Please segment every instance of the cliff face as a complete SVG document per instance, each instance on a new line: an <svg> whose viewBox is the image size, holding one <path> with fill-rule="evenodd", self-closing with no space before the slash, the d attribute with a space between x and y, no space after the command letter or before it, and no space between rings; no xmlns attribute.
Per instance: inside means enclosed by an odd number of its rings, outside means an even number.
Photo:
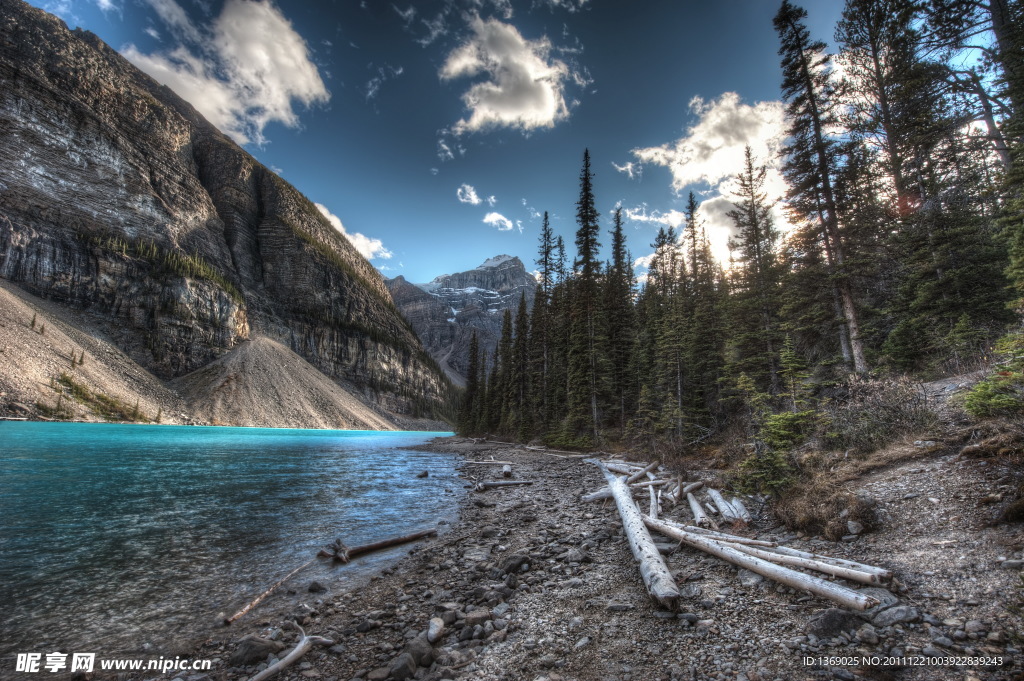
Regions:
<svg viewBox="0 0 1024 681"><path fill-rule="evenodd" d="M141 72L89 32L69 31L60 20L17 0L0 0L0 247L0 275L34 294L79 308L88 308L133 359L162 378L181 376L211 362L242 341L258 335L277 339L331 378L355 388L389 409L402 413L444 396L446 384L393 304L382 277L317 211L311 202L210 125L189 104Z"/></svg>
<svg viewBox="0 0 1024 681"><path fill-rule="evenodd" d="M501 334L504 312L507 308L515 315L521 297L525 296L528 307L532 307L537 283L518 258L502 255L490 259L478 267L465 272L442 275L426 284L413 284L400 277L386 281L396 304L412 325L423 344L455 383L464 385L469 363L469 348L473 333L477 335L480 347L492 357Z"/></svg>

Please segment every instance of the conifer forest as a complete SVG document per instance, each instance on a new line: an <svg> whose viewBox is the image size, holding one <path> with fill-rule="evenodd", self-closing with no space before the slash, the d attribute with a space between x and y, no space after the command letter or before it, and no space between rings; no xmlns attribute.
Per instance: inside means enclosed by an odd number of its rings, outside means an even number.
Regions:
<svg viewBox="0 0 1024 681"><path fill-rule="evenodd" d="M1020 334L1024 276L1024 7L1019 0L848 0L834 34L832 53L806 28L806 11L785 0L774 18L788 128L781 159L788 190L781 198L767 195L767 160L748 153L735 174L729 261L713 258L698 197L689 194L683 225L658 231L647 275L638 282L620 210L599 216L589 152L584 151L575 213L577 228L572 245L553 234L546 215L536 258L539 286L532 310L522 301L515 316L506 311L502 336L493 357L474 349L457 427L462 435L491 435L567 448L627 447L662 455L693 453L708 442L734 442L741 448L747 485L768 492L782 490L792 471L788 453L811 438L835 449L871 449L880 433L916 416L903 383L984 370L988 374L967 397L967 410L978 416L1021 413L1024 406L1024 343ZM889 391L875 415L856 410L859 399L873 391ZM772 217L780 204L792 229ZM854 421L875 418L876 428Z"/></svg>

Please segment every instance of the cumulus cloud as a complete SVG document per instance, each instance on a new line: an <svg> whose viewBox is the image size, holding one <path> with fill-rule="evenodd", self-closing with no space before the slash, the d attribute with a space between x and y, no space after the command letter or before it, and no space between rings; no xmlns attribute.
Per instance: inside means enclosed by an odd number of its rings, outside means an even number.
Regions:
<svg viewBox="0 0 1024 681"><path fill-rule="evenodd" d="M734 175L742 169L745 147L749 145L756 156L762 159L775 159L785 133L784 108L780 101L759 102L753 105L743 104L736 93L728 92L709 102L695 96L690 103L690 110L698 116L698 121L679 139L660 146L634 149L632 153L639 161L667 167L671 171L673 189L680 192L689 185L700 182L713 186Z"/></svg>
<svg viewBox="0 0 1024 681"><path fill-rule="evenodd" d="M478 205L482 202L475 189L472 185L464 183L457 190L457 197L460 202L474 205Z"/></svg>
<svg viewBox="0 0 1024 681"><path fill-rule="evenodd" d="M571 13L574 13L580 11L588 5L589 0L547 0L547 4L553 9L564 9Z"/></svg>
<svg viewBox="0 0 1024 681"><path fill-rule="evenodd" d="M461 97L471 115L453 124L452 133L459 134L503 127L528 132L538 128L549 128L569 116L569 107L565 98L565 81L573 75L565 62L551 58L552 45L546 37L533 41L526 40L514 26L495 19L484 20L474 14L469 21L472 36L448 55L439 72L442 81L485 74L485 81L474 83Z"/></svg>
<svg viewBox="0 0 1024 681"><path fill-rule="evenodd" d="M486 200L488 204L490 207L494 207L496 205L497 201L496 197L493 195L489 195Z"/></svg>
<svg viewBox="0 0 1024 681"><path fill-rule="evenodd" d="M359 233L349 233L345 228L339 218L329 211L327 207L319 203L315 203L316 207L332 226L340 233L345 236L355 249L366 259L392 259L393 253L384 246L381 240L369 237Z"/></svg>
<svg viewBox="0 0 1024 681"><path fill-rule="evenodd" d="M311 57L307 44L270 0L228 0L209 28L198 29L175 0L146 0L178 43L170 51L144 54L133 45L127 45L122 52L134 64L190 102L213 124L240 144L264 142L263 130L268 123L274 121L296 128L299 122L292 105L296 101L306 106L328 101L330 96Z"/></svg>
<svg viewBox="0 0 1024 681"><path fill-rule="evenodd" d="M652 224L658 224L677 228L685 222L685 214L681 211L673 209L668 211L652 210L648 210L647 204L643 203L638 206L632 207L624 207L624 212L625 216L628 221Z"/></svg>
<svg viewBox="0 0 1024 681"><path fill-rule="evenodd" d="M489 212L483 219L484 223L496 228L500 231L510 231L515 228L514 222L497 212Z"/></svg>

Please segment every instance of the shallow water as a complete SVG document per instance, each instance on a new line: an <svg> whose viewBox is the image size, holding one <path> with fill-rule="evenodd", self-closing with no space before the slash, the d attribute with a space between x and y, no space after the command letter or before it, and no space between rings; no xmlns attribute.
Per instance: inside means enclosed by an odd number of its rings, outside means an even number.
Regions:
<svg viewBox="0 0 1024 681"><path fill-rule="evenodd" d="M347 431L98 424L0 422L0 654L62 650L110 653L136 651L194 631L200 635L220 613L231 613L338 537L354 546L431 527L453 516L462 487L455 473L456 457L406 449L444 433ZM322 560L301 573L290 583L310 604L322 595L304 593L313 578L335 591L410 550L406 545L339 567ZM425 480L415 475L429 470Z"/></svg>

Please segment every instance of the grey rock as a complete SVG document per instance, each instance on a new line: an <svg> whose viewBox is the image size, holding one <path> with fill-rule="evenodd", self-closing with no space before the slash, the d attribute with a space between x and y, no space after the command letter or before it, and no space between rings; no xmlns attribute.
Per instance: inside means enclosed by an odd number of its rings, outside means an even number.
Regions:
<svg viewBox="0 0 1024 681"><path fill-rule="evenodd" d="M445 632L445 623L443 619L439 617L430 618L427 631L427 639L429 643L434 644L444 636Z"/></svg>
<svg viewBox="0 0 1024 681"><path fill-rule="evenodd" d="M812 615L806 625L805 630L809 634L822 638L834 638L844 632L851 633L855 631L864 624L863 618L852 612L838 608L829 608Z"/></svg>
<svg viewBox="0 0 1024 681"><path fill-rule="evenodd" d="M699 598L702 594L702 587L697 584L686 584L680 589L680 593L683 598Z"/></svg>
<svg viewBox="0 0 1024 681"><path fill-rule="evenodd" d="M901 623L912 622L916 621L921 618L919 611L913 606L900 605L891 607L875 615L872 622L876 627L886 627Z"/></svg>
<svg viewBox="0 0 1024 681"><path fill-rule="evenodd" d="M1024 560L1019 560L1013 559L1011 560L1006 560L1001 564L1003 568L1010 569L1019 570L1024 568Z"/></svg>
<svg viewBox="0 0 1024 681"><path fill-rule="evenodd" d="M741 585L746 588L750 588L758 585L764 582L764 577L747 569L740 569L737 576Z"/></svg>
<svg viewBox="0 0 1024 681"><path fill-rule="evenodd" d="M411 654L403 652L393 660L387 671L387 678L397 681L403 681L414 676L416 672L417 666L416 662Z"/></svg>
<svg viewBox="0 0 1024 681"><path fill-rule="evenodd" d="M871 624L866 623L858 629L856 633L856 639L860 642L869 645L875 645L879 642L879 638L875 629Z"/></svg>
<svg viewBox="0 0 1024 681"><path fill-rule="evenodd" d="M308 587L308 591L312 593L317 593L326 592L327 588L319 581L312 581Z"/></svg>
<svg viewBox="0 0 1024 681"><path fill-rule="evenodd" d="M282 643L252 636L247 636L240 641L238 647L228 660L228 665L234 667L245 667L263 662L269 655L278 653L286 647Z"/></svg>
<svg viewBox="0 0 1024 681"><path fill-rule="evenodd" d="M863 524L857 521L852 520L848 520L847 523L848 534L853 535L859 535L863 532L865 528Z"/></svg>
<svg viewBox="0 0 1024 681"><path fill-rule="evenodd" d="M864 612L865 617L872 618L881 611L899 603L899 599L892 593L888 590L880 587L866 587L858 590L858 593L867 596L874 598L879 601L879 605L871 607Z"/></svg>
<svg viewBox="0 0 1024 681"><path fill-rule="evenodd" d="M978 620L971 620L965 623L964 629L968 634L973 633L980 633L986 631L986 627L982 621Z"/></svg>
<svg viewBox="0 0 1024 681"><path fill-rule="evenodd" d="M465 621L465 625L468 627L473 627L479 625L481 625L492 618L492 614L489 609L483 608L485 609L475 610L466 614Z"/></svg>

